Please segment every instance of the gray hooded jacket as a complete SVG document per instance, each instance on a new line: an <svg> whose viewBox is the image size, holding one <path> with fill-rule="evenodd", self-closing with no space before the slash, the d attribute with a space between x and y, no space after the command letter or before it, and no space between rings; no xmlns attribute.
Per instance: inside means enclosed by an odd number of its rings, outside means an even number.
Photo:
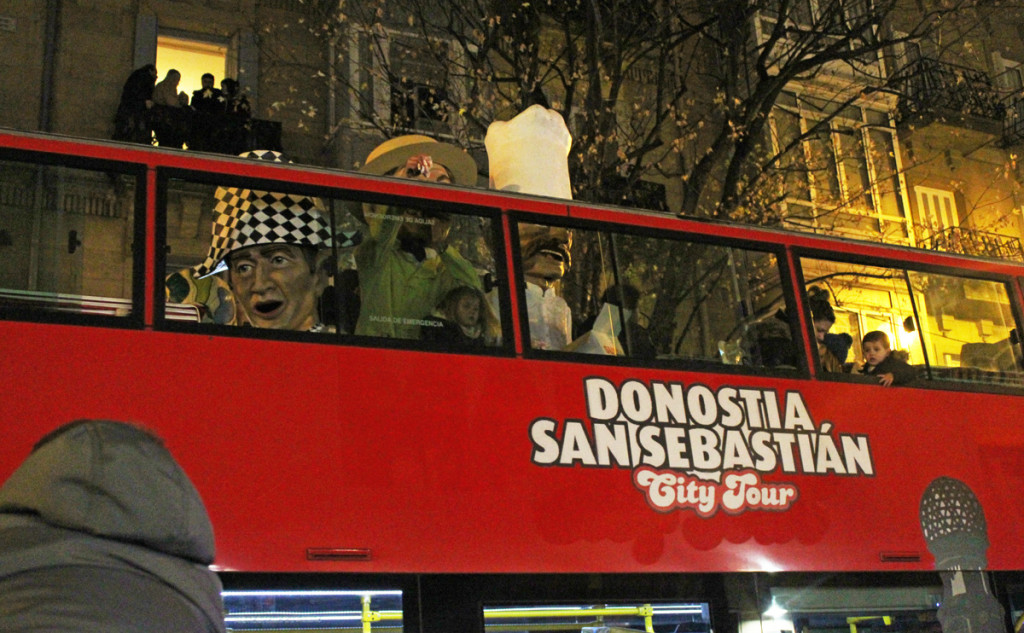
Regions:
<svg viewBox="0 0 1024 633"><path fill-rule="evenodd" d="M220 579L207 567L214 556L212 525L197 491L159 439L134 426L109 421L81 421L67 425L44 438L0 490L0 630L10 633L34 631L91 633L103 631L162 633L224 632Z"/></svg>

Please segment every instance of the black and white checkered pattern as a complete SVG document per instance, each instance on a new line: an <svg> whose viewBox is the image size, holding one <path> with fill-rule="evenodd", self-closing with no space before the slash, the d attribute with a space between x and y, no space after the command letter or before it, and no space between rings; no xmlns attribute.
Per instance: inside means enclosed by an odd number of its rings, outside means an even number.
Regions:
<svg viewBox="0 0 1024 633"><path fill-rule="evenodd" d="M206 260L194 269L198 278L226 270L225 258L233 251L262 244L283 243L321 248L332 246L332 237L329 223L323 214L324 204L317 198L306 196L245 189L218 187L215 194L216 201L212 226L211 247ZM289 162L277 151L259 150L241 154L246 157L277 162Z"/></svg>

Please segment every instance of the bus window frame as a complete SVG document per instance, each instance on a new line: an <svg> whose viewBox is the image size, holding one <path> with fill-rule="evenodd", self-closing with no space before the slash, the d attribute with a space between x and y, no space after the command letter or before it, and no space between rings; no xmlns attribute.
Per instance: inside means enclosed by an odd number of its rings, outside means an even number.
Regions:
<svg viewBox="0 0 1024 633"><path fill-rule="evenodd" d="M508 215L510 227L509 243L512 247L512 269L516 286L517 310L523 357L527 359L642 368L659 370L704 372L727 375L750 375L776 378L809 379L808 356L805 341L799 341L801 331L795 316L797 309L787 246L782 243L767 243L751 239L696 233L685 229L660 226L623 224L574 216L541 215L523 211L510 211ZM530 345L529 321L527 311L522 256L520 248L518 227L520 223L554 226L575 230L586 230L607 234L629 235L642 238L667 239L771 254L775 256L783 302L788 309L788 321L796 355L797 367L793 369L732 365L707 360L691 359L644 359L627 356L611 356L551 350L534 349ZM665 223L671 223L679 219L664 215Z"/></svg>
<svg viewBox="0 0 1024 633"><path fill-rule="evenodd" d="M502 217L501 208L459 202L452 202L436 197L424 198L325 184L312 184L285 180L286 173L279 179L211 171L202 171L172 167L158 167L156 181L156 236L157 252L167 253L167 199L172 179L203 185L248 188L264 191L282 190L291 193L357 204L384 204L406 208L433 210L474 218L486 218L490 223L489 235L495 267L494 275L497 280L508 279L501 226ZM279 340L362 347L481 356L509 357L514 355L509 291L499 285L500 313L498 317L502 327L502 341L499 346L453 349L442 344L423 340L369 336L352 333L305 332L286 330L272 330L232 325L186 322L167 319L163 281L167 277L166 256L156 260L154 327L161 330L194 334L239 337L257 340ZM261 164L261 168L288 170L289 165ZM359 229L365 232L365 225Z"/></svg>
<svg viewBox="0 0 1024 633"><path fill-rule="evenodd" d="M402 592L402 631L421 631L422 605L421 575L405 573L327 572L310 572L270 574L259 572L222 571L218 574L222 581L224 591L253 591L266 590L313 591L326 589L341 590L398 590Z"/></svg>
<svg viewBox="0 0 1024 633"><path fill-rule="evenodd" d="M70 312L22 306L6 306L0 303L0 320L22 321L66 325L80 325L124 329L143 329L145 323L144 312L145 308L146 254L146 202L148 193L147 166L143 163L107 160L93 157L9 147L0 147L0 161L23 163L28 166L65 168L130 177L134 179L135 192L132 213L133 228L131 248L132 252L131 313L124 317Z"/></svg>
<svg viewBox="0 0 1024 633"><path fill-rule="evenodd" d="M1005 287L1018 334L1024 321L1020 295L1015 294L1014 289L1019 287L1024 293L1024 279L1011 274L968 269L927 261L920 251L906 248L910 256L905 259L897 260L869 254L860 254L793 246L793 253L799 287L805 290L807 285L802 259L817 259L843 264L863 265L881 268L894 268L902 271L939 275L999 283ZM927 373L906 387L913 388L938 389L946 391L989 393L1005 395L1024 395L1024 385L1020 386L981 382L965 382L932 377L930 360ZM865 383L852 374L817 372L818 379L831 382ZM807 321L810 340L814 340L810 311L804 290L802 300L804 316ZM815 364L820 363L816 344L812 352ZM1018 338L1018 351L1024 358L1024 346ZM924 255L936 255L925 250Z"/></svg>

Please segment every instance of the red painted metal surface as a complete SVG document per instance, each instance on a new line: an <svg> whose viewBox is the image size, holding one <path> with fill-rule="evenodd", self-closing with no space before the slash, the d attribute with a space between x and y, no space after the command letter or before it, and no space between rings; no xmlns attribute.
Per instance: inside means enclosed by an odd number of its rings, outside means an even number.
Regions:
<svg viewBox="0 0 1024 633"><path fill-rule="evenodd" d="M218 543L217 565L226 570L258 571L463 572L698 572L762 570L926 570L934 567L919 525L919 502L928 484L940 476L960 479L974 491L987 515L990 568L1024 570L1024 529L1013 511L1024 483L1024 428L1019 424L1022 396L872 386L834 382L604 366L591 363L476 356L160 331L0 321L0 375L5 422L0 451L0 479L6 478L43 433L74 418L107 418L139 422L160 434L195 482L209 507ZM584 466L585 443L596 436L592 419L601 402L587 399L587 378L651 389L657 383L712 396L722 411L708 428L725 429L740 389L748 389L745 402L790 400L789 425L784 404L774 434L803 429L811 444L848 435L868 447L869 459L845 474L833 455L814 452L809 462L793 443L794 473L780 465L756 475L756 487L791 491L787 505L758 509L756 494L731 507L724 500L729 472L721 474L713 506L657 510L632 467ZM30 135L0 134L0 146L232 174L409 196L785 244L790 247L894 257L921 264L970 266L978 272L1020 276L1020 266L802 235L497 195L481 191L415 185L327 170L303 169ZM658 430L703 428L693 422L656 425ZM586 430L574 444L563 441L569 426ZM567 464L547 463L552 442ZM744 437L763 430L747 416ZM154 292L145 292L146 316L153 314ZM317 552L359 552L360 556L324 556ZM809 463L823 474L804 473ZM149 237L147 251L160 249Z"/></svg>
<svg viewBox="0 0 1024 633"><path fill-rule="evenodd" d="M6 477L43 432L73 418L92 417L137 421L158 431L194 480L210 509L218 542L217 564L226 569L255 571L594 572L776 570L929 570L933 564L918 523L918 504L927 484L940 475L961 479L974 490L987 514L992 568L1024 569L1024 534L1012 508L1024 483L1024 429L1019 425L1020 397L685 373L167 333L2 322L0 373L4 381L5 438L0 447L0 477ZM726 385L800 391L816 426L828 419L837 431L869 436L874 476L765 474L764 482L793 484L800 495L788 510L700 516L693 510L655 511L633 484L630 469L542 466L531 463L530 425L536 418L587 419L583 378L602 375L617 384L625 380L699 382L713 389ZM309 560L308 549L359 548L370 549L369 561ZM882 562L893 552L918 554L917 562Z"/></svg>

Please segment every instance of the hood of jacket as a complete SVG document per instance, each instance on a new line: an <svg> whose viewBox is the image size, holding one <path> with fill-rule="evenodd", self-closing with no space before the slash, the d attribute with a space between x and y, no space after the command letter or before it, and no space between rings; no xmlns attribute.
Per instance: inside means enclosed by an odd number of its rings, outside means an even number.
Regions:
<svg viewBox="0 0 1024 633"><path fill-rule="evenodd" d="M0 513L31 514L50 525L145 546L156 551L207 565L214 559L214 538L210 520L199 494L185 473L157 437L142 429L125 423L99 420L81 420L62 427L42 439L22 464L0 488Z"/></svg>

